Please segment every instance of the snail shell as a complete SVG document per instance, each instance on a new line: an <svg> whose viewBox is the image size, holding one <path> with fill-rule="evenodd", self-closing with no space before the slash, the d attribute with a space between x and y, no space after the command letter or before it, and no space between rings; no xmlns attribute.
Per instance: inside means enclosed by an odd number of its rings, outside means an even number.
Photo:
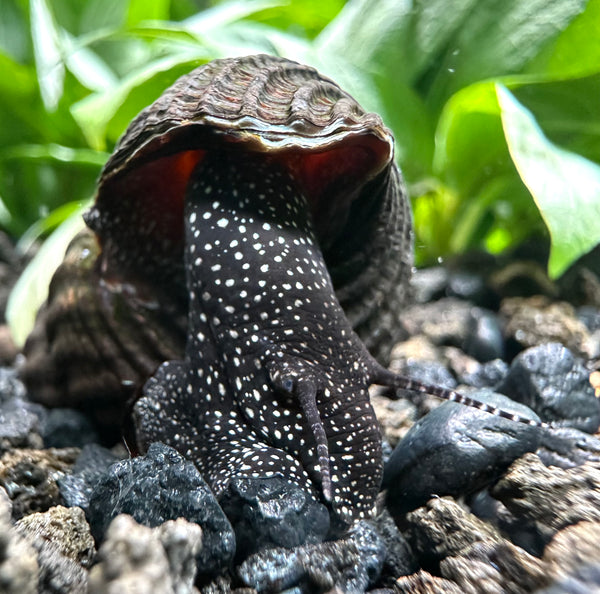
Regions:
<svg viewBox="0 0 600 594"><path fill-rule="evenodd" d="M33 395L46 404L78 406L91 412L104 427L119 427L128 399L145 392L147 399L165 397L169 382L159 366L163 361L184 359L186 371L203 363L190 352L193 286L184 262L190 261L190 245L185 239L192 217L187 210L192 179L208 193L213 187L196 172L220 170L219 161L257 163L256 170L281 178L298 189L293 200L305 199L311 224L304 232L314 235L325 274L330 278L335 325L344 337L354 330L373 354L384 358L399 331L395 321L405 302L412 261L411 217L399 170L393 161L393 139L378 115L365 112L353 98L313 69L282 58L261 55L213 61L184 76L134 119L101 173L94 205L84 218L91 232L76 239L52 282L48 302L27 345L24 377ZM374 444L372 468L381 468L379 438L366 391L372 379L370 356L357 339L351 338L343 359L361 360L360 398L364 400L369 435ZM381 471L375 469L368 495L361 496L361 513L374 503ZM312 394L299 412L319 420L319 398ZM289 385L272 369L269 379L280 388ZM315 434L316 442L326 449L331 436ZM328 465L323 451L314 467ZM145 439L162 437L156 426ZM355 517L343 504L346 519ZM306 367L299 365L296 377L302 376ZM251 175L251 167L243 165L244 175ZM87 257L81 259L82 244Z"/></svg>

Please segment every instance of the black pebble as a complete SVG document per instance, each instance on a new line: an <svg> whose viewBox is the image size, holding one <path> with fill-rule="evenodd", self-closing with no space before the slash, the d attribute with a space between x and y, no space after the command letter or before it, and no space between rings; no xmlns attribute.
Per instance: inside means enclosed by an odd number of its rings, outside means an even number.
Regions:
<svg viewBox="0 0 600 594"><path fill-rule="evenodd" d="M596 397L592 386L589 381L589 373L582 361L574 356L569 349L558 343L549 343L530 348L520 354L513 360L509 372L503 382L497 387L498 391L531 408L546 422L556 421L562 426L568 426L593 434L600 424L600 402Z"/></svg>
<svg viewBox="0 0 600 594"><path fill-rule="evenodd" d="M393 517L397 518L405 513L425 504L432 496L465 495L478 490L502 474L513 461L525 453L535 451L541 440L541 428L517 422L452 402L446 402L418 421L396 447L385 468L384 487L388 489L386 502ZM521 416L539 420L531 410L501 395L486 390L482 390L468 395L476 399Z"/></svg>
<svg viewBox="0 0 600 594"><path fill-rule="evenodd" d="M284 547L289 548L305 544L321 542L325 537L329 529L329 513L325 506L314 499L304 490L280 477L269 478L236 478L231 481L228 488L220 499L221 506L234 528L236 534L237 550L236 557L241 560L262 549L272 547Z"/></svg>
<svg viewBox="0 0 600 594"><path fill-rule="evenodd" d="M479 361L485 362L504 357L504 341L500 325L497 316L487 310L479 308L473 308L470 314L467 329L467 333L462 348L464 352L473 357Z"/></svg>
<svg viewBox="0 0 600 594"><path fill-rule="evenodd" d="M197 559L198 575L210 576L229 564L235 552L235 537L231 526L211 491L194 465L185 459L174 449L159 443L153 443L144 456L118 462L111 467L95 488L90 499L89 520L95 540L100 543L112 519L121 513L129 514L140 524L152 527L180 517L200 525L203 531L203 545Z"/></svg>

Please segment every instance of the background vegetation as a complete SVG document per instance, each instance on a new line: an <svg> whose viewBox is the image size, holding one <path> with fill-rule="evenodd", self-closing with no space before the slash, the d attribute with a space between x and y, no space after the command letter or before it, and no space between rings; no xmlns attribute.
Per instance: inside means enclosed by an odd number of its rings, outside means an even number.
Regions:
<svg viewBox="0 0 600 594"><path fill-rule="evenodd" d="M499 252L532 236L550 235L549 273L556 277L600 240L600 0L289 0L245 0L218 2L191 0L0 0L0 226L27 248L33 240L67 221L46 245L20 286L12 305L13 327L28 327L21 314L29 308L26 299L39 300L53 264L62 257L65 242L81 219L75 215L92 195L98 172L129 121L180 75L213 58L259 52L275 53L313 65L348 89L367 109L379 112L397 137L397 156L413 198L419 263L476 248Z"/></svg>

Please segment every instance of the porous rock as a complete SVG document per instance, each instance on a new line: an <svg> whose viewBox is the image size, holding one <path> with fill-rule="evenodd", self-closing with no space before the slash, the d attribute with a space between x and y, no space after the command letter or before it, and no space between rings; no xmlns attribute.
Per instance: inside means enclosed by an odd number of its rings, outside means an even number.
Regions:
<svg viewBox="0 0 600 594"><path fill-rule="evenodd" d="M528 406L538 413L544 422L556 421L565 426L570 426L591 433L595 432L600 422L600 403L589 380L589 373L582 360L574 356L566 347L558 343L551 343L528 349L515 358L506 377L496 390Z"/></svg>
<svg viewBox="0 0 600 594"><path fill-rule="evenodd" d="M440 577L434 576L423 570L419 570L418 572L405 576L399 578L394 585L394 591L399 594L463 594L463 590L458 585L451 581Z"/></svg>
<svg viewBox="0 0 600 594"><path fill-rule="evenodd" d="M583 521L600 521L600 465L589 462L583 465L567 469L544 466L536 454L527 454L515 462L507 473L491 488L491 494L504 503L507 508L520 517L533 521L550 536L564 527Z"/></svg>
<svg viewBox="0 0 600 594"><path fill-rule="evenodd" d="M94 488L90 501L89 518L93 534L97 542L101 542L109 524L116 516L123 513L131 515L136 521L146 526L155 527L168 520L173 520L181 517L202 527L204 545L200 551L197 560L199 573L209 575L215 573L230 562L235 550L235 537L231 526L211 491L194 465L185 459L172 448L156 442L150 446L146 455L115 463Z"/></svg>
<svg viewBox="0 0 600 594"><path fill-rule="evenodd" d="M195 565L194 560L200 546L201 534L199 527L191 528L191 524L181 520L153 529L138 524L129 515L119 515L111 523L107 531L106 538L98 553L98 564L93 567L90 573L89 586L89 594L120 594L124 592L134 592L138 594L151 594L157 592L164 594L190 594L197 591L193 586L195 574Z"/></svg>
<svg viewBox="0 0 600 594"><path fill-rule="evenodd" d="M585 354L584 346L589 334L583 322L577 318L574 308L569 303L552 301L545 297L537 295L532 297L514 297L503 300L500 309L500 313L506 320L504 328L505 335L511 339L521 349L526 349L548 343L559 343L581 355Z"/></svg>
<svg viewBox="0 0 600 594"><path fill-rule="evenodd" d="M95 551L94 542L83 510L77 507L68 508L61 506L55 506L44 512L33 513L20 519L15 525L16 530L36 547L51 543L55 546L59 553L85 567L90 567Z"/></svg>
<svg viewBox="0 0 600 594"><path fill-rule="evenodd" d="M576 524L565 528L557 533L544 551L543 561L547 564L549 572L556 584L565 583L569 580L581 581L584 574L589 578L595 575L594 581L586 583L589 591L600 587L600 531L600 521L582 521ZM595 571L587 572L582 570L595 567Z"/></svg>
<svg viewBox="0 0 600 594"><path fill-rule="evenodd" d="M386 502L393 516L397 517L424 504L434 495L465 495L478 490L503 473L515 459L527 452L534 451L539 445L541 437L539 428L510 420L470 407L451 402L446 402L418 421L394 450L385 467L384 487L388 489ZM501 395L486 391L479 391L470 395L481 401L534 420L539 420L532 411Z"/></svg>
<svg viewBox="0 0 600 594"><path fill-rule="evenodd" d="M327 508L316 500L307 491L280 477L262 478L250 478L240 477L232 480L220 500L220 505L234 527L236 538L236 554L238 559L242 559L259 550L270 547L283 547L290 548L304 544L321 542L325 537L329 529L329 514Z"/></svg>
<svg viewBox="0 0 600 594"><path fill-rule="evenodd" d="M239 576L244 584L253 588L258 592L278 592L290 589L294 592L312 594L332 591L360 593L376 582L380 574L386 554L385 546L381 538L370 523L362 521L354 525L346 537L340 540L298 547L292 550L281 548L268 549L249 557L238 569Z"/></svg>
<svg viewBox="0 0 600 594"><path fill-rule="evenodd" d="M535 587L546 585L545 570L541 562L502 537L494 528L463 509L458 503L448 498L430 500L427 505L407 514L404 525L406 537L423 565L430 566L439 566L441 576L458 584L463 592L473 593L486 592L494 593L530 591Z"/></svg>
<svg viewBox="0 0 600 594"><path fill-rule="evenodd" d="M77 448L34 450L29 449L13 450L4 454L0 459L0 486L4 487L12 502L12 513L15 520L34 512L46 511L53 506L62 504L62 499L58 490L57 480L69 472L79 452Z"/></svg>

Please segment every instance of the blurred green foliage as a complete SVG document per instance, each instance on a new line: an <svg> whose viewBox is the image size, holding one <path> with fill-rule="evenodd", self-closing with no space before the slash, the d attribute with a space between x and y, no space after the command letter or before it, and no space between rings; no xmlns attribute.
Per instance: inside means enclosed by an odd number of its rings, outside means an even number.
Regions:
<svg viewBox="0 0 600 594"><path fill-rule="evenodd" d="M315 66L354 95L367 109L379 112L396 135L396 156L407 178L415 213L417 258L420 264L478 247L498 252L535 235L549 233L552 242L549 271L555 277L600 240L600 0L288 0L236 0L218 3L195 0L0 0L0 226L26 244L62 221L91 197L99 170L129 121L179 76L213 58L261 52L278 54Z"/></svg>

